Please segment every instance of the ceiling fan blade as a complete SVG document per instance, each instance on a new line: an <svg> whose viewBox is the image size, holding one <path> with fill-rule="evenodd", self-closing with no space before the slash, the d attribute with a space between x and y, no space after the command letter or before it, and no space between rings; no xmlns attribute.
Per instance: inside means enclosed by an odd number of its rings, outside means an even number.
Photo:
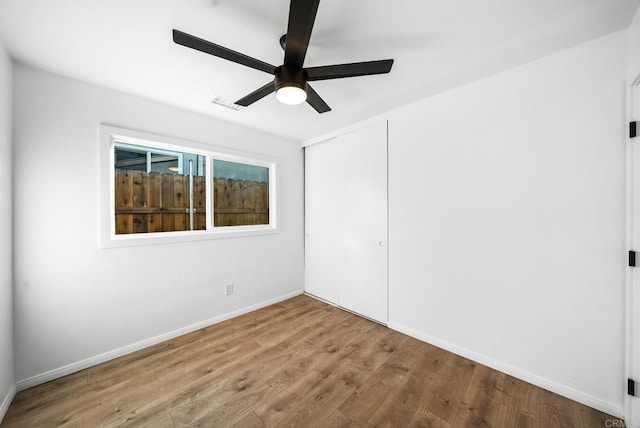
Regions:
<svg viewBox="0 0 640 428"><path fill-rule="evenodd" d="M235 51L188 34L175 29L173 31L173 39L175 43L203 52L240 64L274 75L276 67L272 65L245 55Z"/></svg>
<svg viewBox="0 0 640 428"><path fill-rule="evenodd" d="M235 104L240 105L246 107L275 91L275 81L271 81L262 87L235 102Z"/></svg>
<svg viewBox="0 0 640 428"><path fill-rule="evenodd" d="M318 8L319 4L319 0L291 0L289 15L288 28L286 38L285 57L284 64L289 66L302 67L304 62Z"/></svg>
<svg viewBox="0 0 640 428"><path fill-rule="evenodd" d="M385 60L371 61L343 64L306 68L307 76L307 81L312 81L343 78L370 75L389 73L394 61L392 58Z"/></svg>
<svg viewBox="0 0 640 428"><path fill-rule="evenodd" d="M311 105L318 113L324 113L332 110L310 85L307 85L307 103Z"/></svg>

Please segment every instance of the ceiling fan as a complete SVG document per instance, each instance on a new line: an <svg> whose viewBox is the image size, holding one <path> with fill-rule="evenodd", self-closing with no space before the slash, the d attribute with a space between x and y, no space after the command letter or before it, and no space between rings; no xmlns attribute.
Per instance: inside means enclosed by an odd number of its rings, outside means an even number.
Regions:
<svg viewBox="0 0 640 428"><path fill-rule="evenodd" d="M235 102L237 104L246 107L275 91L278 100L287 104L297 104L307 101L319 114L332 110L307 82L313 81L389 73L394 60L390 59L305 68L303 65L320 0L291 0L287 33L280 38L280 44L285 52L283 65L277 67L248 56L175 29L173 31L173 39L175 43L262 71L274 75L274 80Z"/></svg>

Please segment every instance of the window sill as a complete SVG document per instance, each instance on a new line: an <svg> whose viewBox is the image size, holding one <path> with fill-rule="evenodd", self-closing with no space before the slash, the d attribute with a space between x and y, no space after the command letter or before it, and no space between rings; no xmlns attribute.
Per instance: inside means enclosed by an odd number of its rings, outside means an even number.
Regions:
<svg viewBox="0 0 640 428"><path fill-rule="evenodd" d="M222 230L204 231L188 231L164 232L137 234L112 235L101 239L100 248L112 248L138 246L166 244L208 240L255 236L259 236L279 233L279 228L270 226L261 227L251 226L229 226Z"/></svg>

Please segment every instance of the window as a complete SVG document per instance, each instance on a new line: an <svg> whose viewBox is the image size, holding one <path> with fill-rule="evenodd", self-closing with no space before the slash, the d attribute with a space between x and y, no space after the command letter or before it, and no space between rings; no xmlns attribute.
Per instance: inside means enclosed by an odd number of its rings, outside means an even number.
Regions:
<svg viewBox="0 0 640 428"><path fill-rule="evenodd" d="M214 188L214 226L262 225L269 224L269 168L260 166L219 160L214 160L213 164Z"/></svg>
<svg viewBox="0 0 640 428"><path fill-rule="evenodd" d="M114 200L115 234L147 233L181 231L206 230L206 198L205 155L181 152L175 152L124 143L117 139L113 141L114 159Z"/></svg>
<svg viewBox="0 0 640 428"><path fill-rule="evenodd" d="M103 247L169 242L277 232L275 212L275 181L276 163L272 160L225 149L170 138L130 131L103 125L101 129L101 214L102 222L101 243Z"/></svg>

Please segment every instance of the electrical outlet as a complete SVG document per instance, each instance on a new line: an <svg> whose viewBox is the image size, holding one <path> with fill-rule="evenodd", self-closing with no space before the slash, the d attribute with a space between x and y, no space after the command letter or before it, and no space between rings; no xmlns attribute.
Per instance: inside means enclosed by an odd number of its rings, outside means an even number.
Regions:
<svg viewBox="0 0 640 428"><path fill-rule="evenodd" d="M229 283L225 285L226 296L227 295L232 295L234 291L234 285L233 283Z"/></svg>

